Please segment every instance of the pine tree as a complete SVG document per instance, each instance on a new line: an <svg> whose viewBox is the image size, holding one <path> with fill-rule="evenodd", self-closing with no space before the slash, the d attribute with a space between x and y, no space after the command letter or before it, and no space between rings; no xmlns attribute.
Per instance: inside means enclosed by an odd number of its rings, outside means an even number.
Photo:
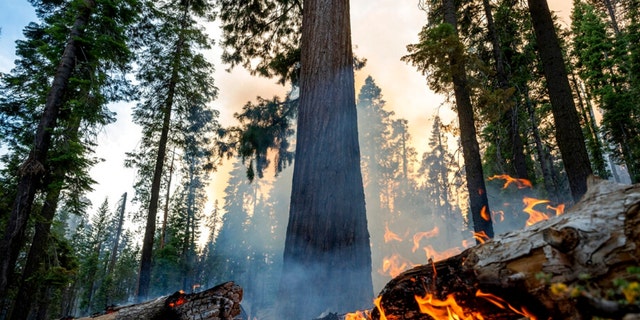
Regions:
<svg viewBox="0 0 640 320"><path fill-rule="evenodd" d="M470 203L470 214L475 232L484 232L488 237L493 237L493 230L491 217L481 212L490 212L487 198L482 166L477 138L474 115L466 69L466 61L463 44L459 40L457 24L457 8L454 1L446 0L437 3L439 10L430 8L434 18L432 24L425 26L420 34L421 43L407 46L410 54L402 59L410 62L420 69L423 73L432 72L432 77L428 80L431 88L437 92L443 92L452 85L455 97L456 109L458 116L460 134L465 165L466 179Z"/></svg>
<svg viewBox="0 0 640 320"><path fill-rule="evenodd" d="M156 2L149 10L155 14L150 16L151 30L144 42L144 49L140 58L140 69L137 74L142 90L142 101L134 109L134 121L143 127L143 139L138 152L129 154L128 165L137 166L139 179L136 186L136 198L143 201L147 207L145 233L142 251L137 299L144 300L149 294L152 271L152 257L156 228L156 221L167 148L181 128L178 124L182 117L188 117L190 108L202 108L216 96L217 92L212 80L213 67L199 50L210 48L211 43L202 28L198 26L197 18L212 19L211 6L207 1L197 1L184 1L177 3L170 1Z"/></svg>
<svg viewBox="0 0 640 320"><path fill-rule="evenodd" d="M21 248L25 241L26 222L37 207L33 200L40 191L49 199L49 216L55 214L60 191L66 197L65 202L81 211L83 204L79 197L90 188L92 181L87 174L87 170L95 161L89 157L97 129L113 120L112 116L105 106L108 102L130 98L131 92L123 73L127 71L131 55L127 47L127 29L136 18L136 1L124 1L117 3L104 3L100 1L64 1L53 3L35 1L34 5L42 24L31 23L25 30L27 40L17 42L18 62L11 74L3 75L1 110L3 119L2 138L11 151L3 160L13 172L4 171L10 175L19 174L6 180L15 191L9 192L15 200L0 248L4 257L0 270L0 297L7 291L7 273L12 272ZM45 218L49 226L43 225L39 239L47 239L51 218ZM16 159L27 158L26 162L20 165ZM102 30L114 30L107 35Z"/></svg>

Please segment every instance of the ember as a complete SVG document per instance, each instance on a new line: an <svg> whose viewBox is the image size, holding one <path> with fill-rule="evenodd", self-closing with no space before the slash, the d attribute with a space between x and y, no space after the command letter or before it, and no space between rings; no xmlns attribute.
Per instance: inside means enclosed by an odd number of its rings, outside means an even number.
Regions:
<svg viewBox="0 0 640 320"><path fill-rule="evenodd" d="M431 238L437 236L439 233L439 228L435 226L432 230L424 232L420 232L416 233L413 237L413 244L412 252L416 252L420 245L420 240L424 238Z"/></svg>
<svg viewBox="0 0 640 320"><path fill-rule="evenodd" d="M182 290L180 290L170 297L168 301L168 306L172 308L176 307L185 303L188 301L186 298L185 292Z"/></svg>
<svg viewBox="0 0 640 320"><path fill-rule="evenodd" d="M403 240L402 238L395 233L391 231L390 230L388 226L389 225L385 225L385 230L384 239L385 243L387 243L391 241L397 241L402 242Z"/></svg>

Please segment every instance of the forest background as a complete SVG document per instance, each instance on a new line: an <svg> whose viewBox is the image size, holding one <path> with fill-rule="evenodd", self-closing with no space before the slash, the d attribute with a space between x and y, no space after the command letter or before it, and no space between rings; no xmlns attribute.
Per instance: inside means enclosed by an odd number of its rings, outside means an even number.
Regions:
<svg viewBox="0 0 640 320"><path fill-rule="evenodd" d="M450 189L459 198L450 200L460 221L466 206L459 159L455 138L456 117L443 97L432 92L425 86L425 77L400 58L407 54L406 45L418 42L418 32L426 22L426 14L413 2L380 1L376 2L351 1L354 53L367 61L366 66L356 72L356 91L360 108L366 100L387 111L375 110L387 126L381 135L398 148L389 155L393 164L387 178L393 190L379 190L381 206L393 213L406 212L407 216L392 216L384 226L377 220L369 218L373 243L391 242L433 237L439 231L457 223L453 230L442 231L448 238L432 245L426 257L438 257L438 251L448 249L453 242L473 239L467 223L451 220L414 225L412 230L402 230L404 226L424 219L416 209L426 204L412 201L420 197L412 193L421 180L415 178L429 170L425 164L434 147L435 130L448 130L449 146L452 153L450 175L456 179ZM197 222L217 231L212 236L206 228L188 231L191 243L197 234L199 247L175 248L157 251L154 279L161 279L165 283L154 282L153 294L169 293L179 282L195 290L195 286L206 286L230 279L239 281L247 290L246 307L254 316L269 309L277 275L279 254L278 245L282 240L288 195L285 182L290 179L290 171L283 171L276 183L271 173L251 184L247 183L244 167L237 162L225 161L209 178L206 194L207 204L201 207ZM96 142L96 157L105 159L92 168L89 175L97 182L87 196L91 203L83 216L75 218L76 236L72 245L95 249L97 243L110 243L109 231L113 226L106 222L125 204L118 200L124 192L134 196L135 170L124 168L125 154L140 146L140 128L132 124L131 104L119 103L109 106L117 115L117 121L100 129ZM221 50L217 46L205 54L218 70L212 75L220 92L210 107L221 112L218 122L225 127L235 124L234 114L257 96L268 98L285 94L290 88L279 85L274 80L251 76L239 66L227 73L227 66L220 61ZM106 279L90 268L92 264L107 265L108 251L98 246L95 256L90 252L81 258L74 299L65 308L74 313L97 312L108 303L117 300L113 293L100 289ZM36 18L27 3L11 2L1 3L2 21L0 71L9 72L13 66L12 43L20 37L20 28ZM395 273L413 263L425 262L424 253L417 262L373 252L375 291ZM134 263L140 226L131 223L127 240L130 251L129 271L135 273ZM179 229L181 224L194 225L193 217L184 217L176 213L174 222L164 230L177 239L184 236ZM569 1L554 1L550 4L560 16L560 24L568 27ZM206 26L213 40L221 39L215 22ZM400 248L399 244L388 251L407 251L407 255L415 254L416 249ZM134 289L120 278L124 297ZM554 195L554 205L568 199L565 189L562 195ZM134 204L126 209L130 217L142 210ZM361 120L361 135L374 127ZM205 276L206 271L217 270L218 274ZM179 189L176 183L167 195ZM362 144L363 156L366 157L367 147ZM265 225L272 226L271 230L259 229ZM86 228L85 233L78 232L78 228ZM120 266L128 267L124 258ZM98 231L102 222L105 229ZM228 216L224 212L236 212Z"/></svg>

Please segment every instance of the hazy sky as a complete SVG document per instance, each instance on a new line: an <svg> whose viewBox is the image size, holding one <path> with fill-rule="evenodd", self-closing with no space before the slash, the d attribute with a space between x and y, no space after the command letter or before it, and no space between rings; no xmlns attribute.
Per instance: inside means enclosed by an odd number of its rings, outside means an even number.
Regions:
<svg viewBox="0 0 640 320"><path fill-rule="evenodd" d="M388 110L395 111L397 118L407 118L414 145L420 156L424 151L431 126L431 120L444 99L428 91L425 78L413 67L399 60L406 53L406 45L417 42L417 35L426 21L426 14L418 9L418 0L351 0L352 40L355 54L367 59L367 66L356 73L356 94L367 76L371 75L381 89ZM138 143L139 129L131 121L129 105L117 104L110 108L118 113L118 121L106 127L99 138L97 156L106 159L90 172L98 184L89 196L95 208L107 197L113 206L123 192L133 193L134 171L123 168L124 152L132 151ZM277 85L275 80L251 77L248 73L240 68L235 68L230 73L225 70L229 67L219 61L220 49L218 47L209 54L217 69L215 76L216 85L219 89L219 98L211 104L222 113L220 121L224 127L233 124L233 113L239 110L248 100L254 100L256 96L270 97L283 94L288 88ZM36 19L28 0L1 0L0 8L0 72L7 72L13 67L15 39L22 38L21 30L28 22ZM562 17L569 16L572 0L549 1L550 6ZM221 170L213 176L213 184L219 186L226 182L225 170ZM445 122L454 120L454 114L446 107L442 107L439 111ZM211 188L210 200L223 199L222 188ZM213 39L219 39L218 27L212 24L209 28Z"/></svg>

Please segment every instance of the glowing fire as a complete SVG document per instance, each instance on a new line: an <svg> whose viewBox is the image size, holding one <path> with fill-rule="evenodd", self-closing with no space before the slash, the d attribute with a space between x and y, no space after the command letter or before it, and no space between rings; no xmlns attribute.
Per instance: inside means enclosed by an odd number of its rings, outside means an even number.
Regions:
<svg viewBox="0 0 640 320"><path fill-rule="evenodd" d="M450 257L458 254L461 253L461 249L458 247L453 247L443 251L437 251L430 245L427 246L422 249L425 251L427 259L431 259L434 261L438 261L446 259Z"/></svg>
<svg viewBox="0 0 640 320"><path fill-rule="evenodd" d="M525 179L514 178L510 176L505 174L500 174L502 175L495 175L491 177L488 178L489 181L496 179L506 180L503 186L503 189L506 189L509 185L514 184L516 185L518 189L531 188L532 188L532 184L529 180Z"/></svg>
<svg viewBox="0 0 640 320"><path fill-rule="evenodd" d="M491 238L484 232L486 231L481 231L479 232L475 232L474 231L473 236L480 244L484 243Z"/></svg>
<svg viewBox="0 0 640 320"><path fill-rule="evenodd" d="M357 311L352 313L348 313L346 314L344 319L347 320L370 320L372 319L371 312L368 310L364 311ZM381 306L381 302L382 296L378 296L373 302L374 304L379 311L380 316L379 317L380 320L387 320L385 313L382 307Z"/></svg>
<svg viewBox="0 0 640 320"><path fill-rule="evenodd" d="M516 313L526 317L532 320L538 319L532 314L525 309L527 308L518 309L514 307L501 298L492 294L483 292L479 289L476 293L476 297L482 298L488 301L502 309L507 309L507 308Z"/></svg>
<svg viewBox="0 0 640 320"><path fill-rule="evenodd" d="M525 209L522 210L529 214L529 218L526 222L526 226L530 226L542 220L546 220L550 217L546 213L533 209L536 205L549 203L549 200L544 200L527 197L523 197L523 202L525 205Z"/></svg>
<svg viewBox="0 0 640 320"><path fill-rule="evenodd" d="M185 303L188 301L185 296L185 292L183 290L179 290L179 295L176 300L168 303L168 306L172 308L176 307Z"/></svg>
<svg viewBox="0 0 640 320"><path fill-rule="evenodd" d="M424 238L431 238L437 236L439 233L439 228L435 226L432 230L424 232L420 232L416 233L413 237L413 244L412 252L416 252L420 245L420 240Z"/></svg>
<svg viewBox="0 0 640 320"><path fill-rule="evenodd" d="M397 254L393 254L392 256L384 258L382 268L379 272L383 274L387 274L394 278L401 273L409 268L412 264Z"/></svg>
<svg viewBox="0 0 640 320"><path fill-rule="evenodd" d="M416 301L418 304L421 313L426 314L436 320L483 320L482 315L476 312L466 312L456 301L453 294L449 294L445 300L436 299L433 294L427 293L425 297L415 296Z"/></svg>
<svg viewBox="0 0 640 320"><path fill-rule="evenodd" d="M483 206L481 210L481 215L482 219L486 221L490 221L491 220L490 217L487 212L487 206Z"/></svg>
<svg viewBox="0 0 640 320"><path fill-rule="evenodd" d="M387 243L393 241L397 241L402 242L403 240L402 238L395 233L391 231L390 230L387 223L387 225L385 225L385 230L384 239L385 243Z"/></svg>

